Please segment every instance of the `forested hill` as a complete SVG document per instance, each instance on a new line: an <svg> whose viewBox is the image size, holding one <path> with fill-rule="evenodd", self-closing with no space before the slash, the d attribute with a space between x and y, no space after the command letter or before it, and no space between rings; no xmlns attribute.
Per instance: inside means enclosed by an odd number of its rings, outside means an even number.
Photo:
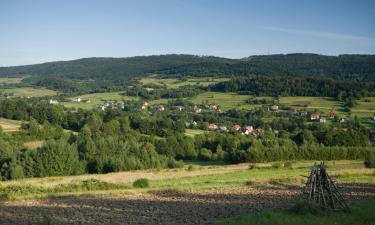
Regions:
<svg viewBox="0 0 375 225"><path fill-rule="evenodd" d="M4 76L24 74L42 78L47 77L59 77L73 79L105 79L116 80L127 79L131 77L144 76L151 73L155 73L172 77L189 75L190 76L232 76L261 75L280 76L284 75L295 76L323 76L338 79L344 79L375 80L375 55L351 55L329 56L310 54L265 55L261 56L252 56L241 59L231 59L208 56L178 55L170 54L172 55L148 56L143 56L123 58L87 58L69 61L62 61L23 66L7 67L0 67L0 76Z"/></svg>

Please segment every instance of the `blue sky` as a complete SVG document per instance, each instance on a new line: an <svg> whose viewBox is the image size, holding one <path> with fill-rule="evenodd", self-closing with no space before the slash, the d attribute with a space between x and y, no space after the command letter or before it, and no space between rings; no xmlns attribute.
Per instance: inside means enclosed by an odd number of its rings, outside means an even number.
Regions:
<svg viewBox="0 0 375 225"><path fill-rule="evenodd" d="M305 52L333 55L349 53L375 54L375 1L355 0L249 0L245 1L227 0L104 0L66 0L62 1L52 0L0 0L0 66L28 64L50 61L75 59L85 57L122 57L144 55L179 53L222 56L232 58L239 58L251 55L264 54Z"/></svg>

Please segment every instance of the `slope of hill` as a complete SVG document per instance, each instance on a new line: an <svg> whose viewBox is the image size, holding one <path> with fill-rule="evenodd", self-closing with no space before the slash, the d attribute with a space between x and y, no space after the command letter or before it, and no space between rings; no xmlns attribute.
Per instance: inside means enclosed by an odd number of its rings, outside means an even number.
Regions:
<svg viewBox="0 0 375 225"><path fill-rule="evenodd" d="M234 76L255 74L264 75L320 76L324 76L339 79L348 79L375 80L375 55L350 55L328 56L313 54L298 54L276 55L251 56L243 59L231 59L209 56L180 55L172 54L170 55L144 56L121 58L86 58L69 61L62 61L31 65L10 67L0 67L0 76L21 75L30 75L34 78L57 77L72 79L117 80L122 80L134 77L144 76L147 74L154 73L172 77L185 76Z"/></svg>

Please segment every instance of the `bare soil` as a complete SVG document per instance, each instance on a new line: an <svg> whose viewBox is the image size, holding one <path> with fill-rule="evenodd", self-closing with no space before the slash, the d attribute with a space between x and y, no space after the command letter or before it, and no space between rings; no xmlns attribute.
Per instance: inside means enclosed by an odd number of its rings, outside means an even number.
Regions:
<svg viewBox="0 0 375 225"><path fill-rule="evenodd" d="M237 189L182 192L172 190L154 191L143 193L126 194L107 196L75 196L52 198L41 200L32 200L0 203L0 224L35 224L41 214L47 215L55 219L58 224L109 224L113 225L122 224L154 224L170 225L211 224L221 219L245 212L257 212L266 209L274 209L289 208L301 192L301 188L294 186L267 186L265 187L252 187ZM375 200L375 185L365 184L344 184L340 186L343 194L348 201L361 200Z"/></svg>

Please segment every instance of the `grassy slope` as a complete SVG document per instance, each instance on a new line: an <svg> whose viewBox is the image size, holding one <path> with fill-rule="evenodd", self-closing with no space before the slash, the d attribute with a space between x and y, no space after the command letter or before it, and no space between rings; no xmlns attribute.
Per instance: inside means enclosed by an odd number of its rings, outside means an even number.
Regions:
<svg viewBox="0 0 375 225"><path fill-rule="evenodd" d="M0 119L0 125L3 131L6 132L11 132L18 131L22 123L22 121L12 120L1 118Z"/></svg>
<svg viewBox="0 0 375 225"><path fill-rule="evenodd" d="M20 88L1 89L0 90L1 91L7 93L13 93L15 97L26 97L28 96L33 97L52 96L56 95L57 94L55 91L43 88L24 87L22 87Z"/></svg>
<svg viewBox="0 0 375 225"><path fill-rule="evenodd" d="M315 215L311 214L296 214L290 210L274 211L267 211L259 213L244 214L228 219L222 221L216 224L219 225L267 225L265 224L274 225L283 225L287 224L292 225L322 225L331 224L344 225L367 224L374 224L375 220L375 201L365 201L361 202L355 202L350 205L351 213L337 212L339 213L320 213Z"/></svg>
<svg viewBox="0 0 375 225"><path fill-rule="evenodd" d="M64 102L62 103L64 106L69 107L81 108L86 109L90 109L94 107L94 106L102 103L106 101L119 101L124 100L122 101L129 100L139 100L139 98L137 97L125 96L121 94L124 92L107 92L105 93L99 93L87 94L70 98L71 99L81 98L83 100L90 100L91 102L90 103Z"/></svg>
<svg viewBox="0 0 375 225"><path fill-rule="evenodd" d="M45 197L49 195L84 194L95 194L97 190L102 194L111 194L115 191L129 191L133 192L164 189L193 190L236 188L243 188L249 185L254 185L259 186L272 184L303 185L305 181L304 177L308 174L313 161L302 161L294 164L294 169L280 169L270 168L270 164L257 164L257 169L248 170L248 164L233 165L227 166L218 164L216 165L204 164L200 167L195 163L192 170L187 168L183 169L152 171L137 171L95 175L87 175L64 177L32 178L5 182L0 182L0 198L7 199L19 199ZM337 161L333 162L328 162L328 171L337 182L356 183L370 183L375 184L375 169L364 169L361 161ZM89 190L80 187L84 181L90 179L94 179L104 183L121 185L114 188L108 188L102 189L93 187ZM141 189L132 189L132 181L143 177L150 179L151 188Z"/></svg>

